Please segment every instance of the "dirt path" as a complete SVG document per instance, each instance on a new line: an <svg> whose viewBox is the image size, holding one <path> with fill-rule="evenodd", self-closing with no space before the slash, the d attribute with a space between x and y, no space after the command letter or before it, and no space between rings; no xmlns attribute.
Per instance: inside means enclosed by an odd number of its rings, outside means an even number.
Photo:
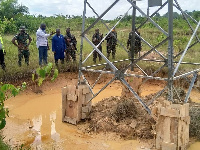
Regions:
<svg viewBox="0 0 200 150"><path fill-rule="evenodd" d="M21 144L25 144L26 146L31 145L32 149L52 149L83 150L133 150L148 149L152 147L151 141L145 141L141 142L136 140L131 140L127 141L120 139L117 135L109 133L105 134L95 134L91 135L82 132L79 128L81 128L81 125L75 126L66 123L62 123L61 118L61 88L68 84L72 83L72 78L77 76L75 74L61 74L55 83L45 83L42 88L43 94L35 94L32 89L28 89L24 92L18 96L10 99L6 101L6 105L10 111L10 116L7 120L7 124L5 129L3 130L3 134L6 138L5 137L5 141L9 143L13 148ZM121 85L117 80L98 96L94 99L93 104L97 103L99 101L103 98L114 96L121 96ZM145 84L142 89L142 95L144 96L158 91L162 89L164 85L155 83L153 84ZM190 150L195 150L199 149L199 143L196 143L196 145L192 145ZM98 84L94 91L97 92L104 85ZM200 94L196 92L193 96L195 100L199 98ZM71 79L68 78L70 75Z"/></svg>

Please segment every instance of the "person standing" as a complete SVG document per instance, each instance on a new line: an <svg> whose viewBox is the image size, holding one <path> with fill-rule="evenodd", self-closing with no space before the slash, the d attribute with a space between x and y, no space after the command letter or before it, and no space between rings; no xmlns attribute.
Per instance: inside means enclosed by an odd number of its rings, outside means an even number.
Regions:
<svg viewBox="0 0 200 150"><path fill-rule="evenodd" d="M76 49L77 41L75 37L75 36L70 33L70 28L67 28L66 30L66 34L64 38L66 43L67 48L66 53L66 60L69 61L70 61L70 57L72 57L73 61L76 61L76 55L77 47Z"/></svg>
<svg viewBox="0 0 200 150"><path fill-rule="evenodd" d="M101 34L99 33L99 29L97 29L96 28L95 33L92 37L92 41L95 46L97 46L103 38L103 34ZM97 56L98 54L99 60L100 62L102 59L101 55L95 50L94 49L93 56L93 60L95 64L96 62ZM98 48L102 53L102 48L101 43L98 47Z"/></svg>
<svg viewBox="0 0 200 150"><path fill-rule="evenodd" d="M46 34L46 26L45 24L41 24L39 29L37 30L36 35L36 44L39 51L39 64L41 67L43 63L45 65L47 64L47 60L48 54L47 56L48 44L48 40L47 38L55 33L53 32L50 34Z"/></svg>
<svg viewBox="0 0 200 150"><path fill-rule="evenodd" d="M32 40L32 39L26 31L25 26L21 26L19 30L20 30L20 33L19 33L13 37L12 42L14 45L18 47L18 64L20 68L22 64L21 63L23 57L25 58L25 62L27 65L28 67L29 63L29 58L30 54L29 50L29 46ZM29 40L29 42L26 41ZM17 40L17 44L16 42Z"/></svg>
<svg viewBox="0 0 200 150"><path fill-rule="evenodd" d="M113 29L106 38L107 42L107 58L109 59L111 51L112 53L112 59L115 59L116 50L117 40L117 31L116 33L115 29Z"/></svg>
<svg viewBox="0 0 200 150"><path fill-rule="evenodd" d="M135 36L135 46L134 53L137 54L142 50L141 40L139 36L140 36L140 32L136 30L137 35L138 34L137 36L134 32ZM129 58L131 55L131 43L133 32L130 32L129 35L129 37L127 41L127 49L129 49Z"/></svg>
<svg viewBox="0 0 200 150"><path fill-rule="evenodd" d="M62 64L64 64L64 53L66 49L66 46L65 41L63 35L60 34L60 29L56 29L56 35L53 36L52 41L52 50L54 54L54 57L56 66L58 66L58 59L60 59Z"/></svg>
<svg viewBox="0 0 200 150"><path fill-rule="evenodd" d="M4 55L6 54L3 43L3 40L0 34L0 63L3 70L5 71L5 67L6 67L4 60Z"/></svg>

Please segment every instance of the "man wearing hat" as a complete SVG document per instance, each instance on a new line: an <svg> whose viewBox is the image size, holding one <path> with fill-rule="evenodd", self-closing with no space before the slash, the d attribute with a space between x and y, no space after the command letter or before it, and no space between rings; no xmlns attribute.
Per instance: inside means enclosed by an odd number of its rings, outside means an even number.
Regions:
<svg viewBox="0 0 200 150"><path fill-rule="evenodd" d="M117 32L115 31L115 27L111 32L112 33L108 33L110 34L106 37L107 43L107 58L109 59L111 53L112 51L112 59L115 59L116 48L117 42Z"/></svg>
<svg viewBox="0 0 200 150"><path fill-rule="evenodd" d="M18 47L18 64L21 68L21 62L23 57L25 58L25 62L27 65L28 67L29 63L29 58L30 54L29 50L29 46L32 40L32 39L26 31L25 26L21 26L19 30L21 32L14 36L14 38L12 39L12 43L16 46ZM28 41L29 39L29 43ZM17 40L17 44L16 42Z"/></svg>
<svg viewBox="0 0 200 150"><path fill-rule="evenodd" d="M97 46L103 38L103 34L101 34L99 33L99 29L97 29L96 28L95 33L92 38L92 40L93 44ZM93 53L93 60L95 64L96 62L97 54L99 58L99 61L103 60L102 59L101 55L95 50ZM98 48L102 53L102 48L101 43L98 47Z"/></svg>
<svg viewBox="0 0 200 150"><path fill-rule="evenodd" d="M66 30L66 34L64 38L66 43L67 48L65 49L67 49L66 52L66 60L69 61L70 59L70 57L74 60L72 61L76 61L76 55L77 47L76 49L77 41L75 37L75 36L70 33L70 28L67 28Z"/></svg>
<svg viewBox="0 0 200 150"><path fill-rule="evenodd" d="M3 42L1 35L0 36L0 63L3 70L5 71L5 67L4 56L6 53L4 49Z"/></svg>

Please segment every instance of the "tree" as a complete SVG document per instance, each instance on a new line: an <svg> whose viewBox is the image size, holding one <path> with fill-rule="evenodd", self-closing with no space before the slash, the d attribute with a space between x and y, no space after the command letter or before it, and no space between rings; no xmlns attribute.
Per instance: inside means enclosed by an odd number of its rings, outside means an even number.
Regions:
<svg viewBox="0 0 200 150"><path fill-rule="evenodd" d="M28 11L28 7L27 7L23 5L18 4L18 0L0 0L0 19L3 20L4 18L5 17L10 20L11 18L15 18L14 19L18 17L19 15L23 15L29 13Z"/></svg>

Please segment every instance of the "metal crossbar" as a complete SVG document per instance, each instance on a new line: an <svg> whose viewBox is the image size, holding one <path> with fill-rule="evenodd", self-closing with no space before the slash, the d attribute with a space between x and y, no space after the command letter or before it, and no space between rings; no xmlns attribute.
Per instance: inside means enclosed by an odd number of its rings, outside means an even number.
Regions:
<svg viewBox="0 0 200 150"><path fill-rule="evenodd" d="M173 91L179 96L172 82L181 78L186 78L193 73L193 77L188 91L185 100L187 102L195 81L198 72L200 72L200 69L193 70L189 72L182 74L179 69L180 64L195 65L200 65L200 62L183 62L183 58L188 50L200 42L197 32L200 25L200 21L198 21L193 18L185 12L182 9L177 0L168 0L164 3L154 12L149 16L149 7L146 14L142 9L137 6L138 1L128 0L127 1L130 5L130 7L124 16L123 15L111 29L102 18L112 9L114 9L114 6L121 0L116 0L100 15L96 12L94 8L90 5L89 0L84 0L83 22L82 26L81 41L80 54L79 73L79 77L78 84L82 83L81 80L85 81L91 92L93 96L89 101L91 101L109 85L115 80L119 80L124 86L128 88L133 95L141 104L146 110L150 115L151 111L148 106L154 102L162 93L168 90L168 100L173 101ZM126 58L122 60L118 60L111 62L98 48L100 44L104 41L109 34L112 34L112 29L114 29L128 13L133 8L132 19L132 29L133 37L138 36L141 40L145 44L150 47L150 50L146 51L143 55L136 59L134 55L134 47L133 43L135 43L134 38L132 38L131 54L131 58ZM174 56L173 47L173 7L176 7L182 14L193 33L190 40L187 45L185 49ZM125 77L134 77L146 79L141 83L143 84L150 79L154 80L167 81L167 85L164 89L157 93L153 99L146 105L139 96L125 79ZM148 22L152 23L166 38L155 46L148 42L140 35L134 29L140 29ZM101 41L98 45L94 45L92 41L88 38L87 34L99 21L103 24L108 31L105 37ZM168 15L169 13L168 22L168 33L151 18L157 13L166 6L168 4ZM147 74L138 63L139 61L154 62L159 64L163 64L159 68L150 75ZM104 74L109 74L114 77L101 89L96 93L93 92L93 89L102 76ZM85 62L90 58L95 50L103 58L105 62L100 64L95 64L87 66L84 66ZM85 28L86 11L87 5L98 18L87 28ZM93 85L90 85L83 72L89 72L100 73ZM83 49L84 39L90 44L92 48L91 52L90 52L83 61ZM135 26L136 10L142 14L147 19L137 27ZM166 43L168 41L168 47L167 56L163 55L157 48ZM153 51L157 53L163 60L144 59ZM154 76L166 67L168 68L168 77L165 78L161 77L156 77ZM142 74L136 74L133 72L127 73L130 66L131 68L134 66L138 68ZM129 64L124 68L117 69L116 64L122 62L129 62ZM114 35L120 47L128 53L129 51L123 44L122 42L117 39ZM198 25L194 30L188 19L189 18ZM175 57L177 59L181 55L180 61L174 61ZM195 36L196 40L192 45L192 41ZM102 66L103 69L97 69ZM176 65L176 67L173 66Z"/></svg>

